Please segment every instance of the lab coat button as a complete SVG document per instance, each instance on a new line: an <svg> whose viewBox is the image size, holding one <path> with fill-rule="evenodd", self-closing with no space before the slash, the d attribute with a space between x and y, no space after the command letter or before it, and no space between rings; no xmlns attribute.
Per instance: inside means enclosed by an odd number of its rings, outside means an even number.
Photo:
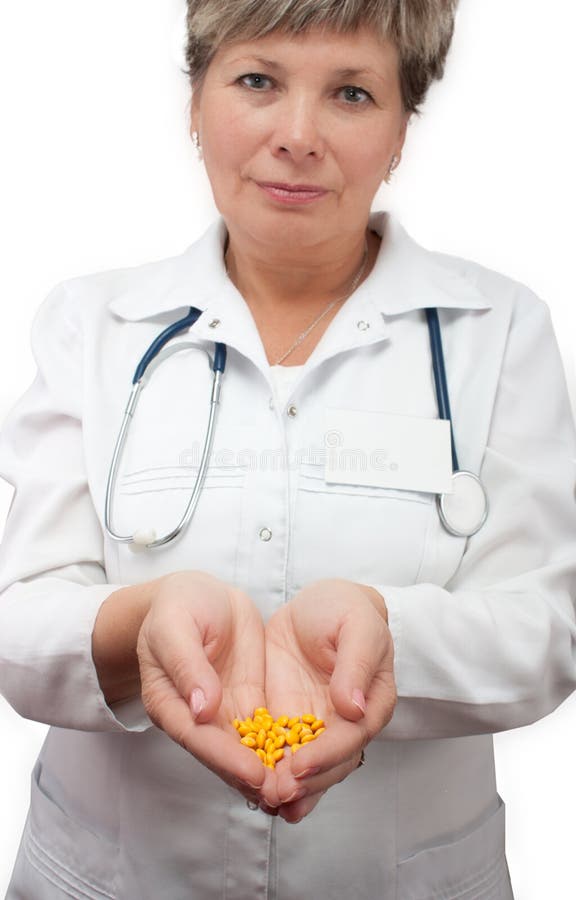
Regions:
<svg viewBox="0 0 576 900"><path fill-rule="evenodd" d="M274 411L275 405L273 396L270 396L269 401L269 408Z"/></svg>
<svg viewBox="0 0 576 900"><path fill-rule="evenodd" d="M221 323L221 320L217 319L213 319L209 324L209 327L214 329L218 327Z"/></svg>
<svg viewBox="0 0 576 900"><path fill-rule="evenodd" d="M259 536L261 540L265 542L269 542L271 540L272 536L272 532L267 528L262 528L259 533Z"/></svg>
<svg viewBox="0 0 576 900"><path fill-rule="evenodd" d="M291 405L288 409L287 411L287 415L293 418L296 417L297 413L297 409L295 406Z"/></svg>
<svg viewBox="0 0 576 900"><path fill-rule="evenodd" d="M357 328L362 331L367 331L370 327L370 323L369 323L365 321L359 321L357 324Z"/></svg>

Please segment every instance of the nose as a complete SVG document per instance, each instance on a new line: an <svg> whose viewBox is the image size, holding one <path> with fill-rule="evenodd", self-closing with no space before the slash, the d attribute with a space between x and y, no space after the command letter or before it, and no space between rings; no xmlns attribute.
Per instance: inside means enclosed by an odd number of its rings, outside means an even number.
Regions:
<svg viewBox="0 0 576 900"><path fill-rule="evenodd" d="M322 159L326 150L320 111L312 99L302 95L288 98L276 107L277 117L273 138L273 154L280 156L290 156L295 163L301 163L309 157Z"/></svg>

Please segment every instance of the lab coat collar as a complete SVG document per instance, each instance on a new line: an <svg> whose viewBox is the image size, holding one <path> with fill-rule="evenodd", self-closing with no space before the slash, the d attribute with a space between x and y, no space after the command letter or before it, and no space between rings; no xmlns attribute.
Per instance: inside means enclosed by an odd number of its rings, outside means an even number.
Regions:
<svg viewBox="0 0 576 900"><path fill-rule="evenodd" d="M429 307L480 310L490 309L493 305L468 274L461 273L455 265L447 265L442 255L425 249L412 239L394 215L385 211L375 211L370 214L369 226L383 238L377 259L370 275L352 297L360 302L366 300L386 317ZM140 321L194 305L205 312L215 298L220 308L224 294L237 293L226 272L223 255L227 232L224 220L219 216L201 238L188 247L181 255L130 270L129 287L119 292L108 307L116 315L128 321Z"/></svg>
<svg viewBox="0 0 576 900"><path fill-rule="evenodd" d="M204 234L180 255L128 270L129 278L127 289L121 290L107 306L117 316L128 321L141 321L173 311L193 306L204 311L213 299L230 283L224 266L223 253L227 232L224 220L220 217L212 223Z"/></svg>
<svg viewBox="0 0 576 900"><path fill-rule="evenodd" d="M373 305L377 307L384 316L393 316L420 309L431 308L442 308L484 310L492 308L492 302L473 281L470 268L466 274L458 270L457 260L426 249L413 240L395 216L388 212L372 212L368 226L382 237L381 248L371 273L359 290L365 289Z"/></svg>

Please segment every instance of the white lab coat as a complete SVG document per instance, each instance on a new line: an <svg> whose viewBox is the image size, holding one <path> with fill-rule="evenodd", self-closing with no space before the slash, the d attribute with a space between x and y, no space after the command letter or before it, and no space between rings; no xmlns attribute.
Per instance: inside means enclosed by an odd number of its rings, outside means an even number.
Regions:
<svg viewBox="0 0 576 900"><path fill-rule="evenodd" d="M340 310L297 377L286 404L278 404L261 340L244 300L227 278L221 257L226 228L221 219L180 256L151 264L74 279L57 286L40 308L32 330L38 377L7 418L0 441L0 472L16 487L0 559L0 689L18 712L52 726L33 772L30 810L8 899L53 900L64 896L131 900L353 898L357 900L508 900L512 895L504 852L504 805L496 790L492 732L523 726L553 711L575 688L576 512L574 498L575 438L564 375L547 308L528 288L474 263L424 250L387 213L372 213L370 226L385 236L373 273ZM108 707L99 688L89 646L98 607L115 588L192 567L205 570L248 591L266 618L305 584L322 577L340 577L375 586L387 599L399 702L390 723L367 748L366 765L328 793L311 816L295 826L248 809L244 800L150 723L139 700ZM139 553L103 538L103 508L108 467L136 363L153 338L193 304L205 312L184 338L210 350L215 339L228 344L228 359L212 460L195 517L181 539L159 550ZM442 529L431 493L325 482L323 412L326 407L437 417L424 306L439 307L460 466L481 474L491 504L487 525L472 539L453 538ZM204 436L212 376L204 354L185 350L161 364L142 396L120 472L115 525L124 532L152 525L160 532L174 525L188 500Z"/></svg>

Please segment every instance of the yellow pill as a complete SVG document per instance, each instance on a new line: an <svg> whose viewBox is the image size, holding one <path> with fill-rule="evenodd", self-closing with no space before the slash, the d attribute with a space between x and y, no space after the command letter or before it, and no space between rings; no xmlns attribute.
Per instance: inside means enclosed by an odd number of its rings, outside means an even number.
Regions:
<svg viewBox="0 0 576 900"><path fill-rule="evenodd" d="M233 724L238 733L243 745L254 750L264 765L271 769L275 768L276 762L284 757L286 746L290 747L293 753L313 740L327 729L323 721L310 714L299 717L290 718L286 715L280 716L275 722L266 708L260 707L255 710L253 717L248 716L245 720L234 719Z"/></svg>

